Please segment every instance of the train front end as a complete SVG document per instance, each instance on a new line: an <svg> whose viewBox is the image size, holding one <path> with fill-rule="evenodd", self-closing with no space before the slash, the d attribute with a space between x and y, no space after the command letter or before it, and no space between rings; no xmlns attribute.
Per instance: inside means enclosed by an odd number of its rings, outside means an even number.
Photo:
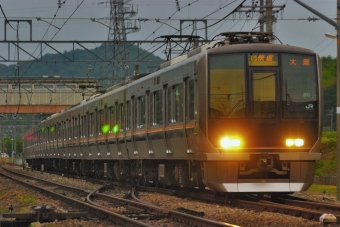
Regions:
<svg viewBox="0 0 340 227"><path fill-rule="evenodd" d="M321 111L320 58L312 51L301 48L272 44L241 44L220 47L209 50L206 55L199 61L197 82L198 86L198 147L203 166L204 184L213 190L223 192L287 192L304 191L313 183L316 161L321 158L320 148L321 122Z"/></svg>

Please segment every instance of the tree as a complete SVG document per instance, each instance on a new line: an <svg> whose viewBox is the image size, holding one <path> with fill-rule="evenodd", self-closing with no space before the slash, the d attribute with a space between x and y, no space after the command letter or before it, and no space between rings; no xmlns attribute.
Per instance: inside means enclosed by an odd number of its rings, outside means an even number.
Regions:
<svg viewBox="0 0 340 227"><path fill-rule="evenodd" d="M15 148L16 156L17 156L23 152L23 141L21 140L16 140L15 143Z"/></svg>
<svg viewBox="0 0 340 227"><path fill-rule="evenodd" d="M12 154L12 140L9 138L4 138L2 142L3 142L3 145L4 151L2 152L7 153L11 158Z"/></svg>
<svg viewBox="0 0 340 227"><path fill-rule="evenodd" d="M323 120L324 126L330 127L328 126L333 125L333 130L336 130L336 117L335 113L336 107L336 92L337 94L336 87L336 68L337 66L336 59L330 56L326 57L322 57L322 80L323 84L324 94L323 101L324 99L323 116ZM333 119L333 122L330 121Z"/></svg>

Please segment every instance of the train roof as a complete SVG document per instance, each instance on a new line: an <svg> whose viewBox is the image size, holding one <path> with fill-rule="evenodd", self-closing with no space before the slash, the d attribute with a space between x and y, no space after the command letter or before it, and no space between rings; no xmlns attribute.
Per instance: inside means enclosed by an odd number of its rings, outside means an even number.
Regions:
<svg viewBox="0 0 340 227"><path fill-rule="evenodd" d="M219 48L212 48L208 50L208 54L213 54L224 53L229 52L227 53L248 52L281 52L300 53L310 54L314 54L316 53L312 50L308 49L294 46L280 44L262 43L258 43L250 44L252 43L249 43L245 44L225 45Z"/></svg>

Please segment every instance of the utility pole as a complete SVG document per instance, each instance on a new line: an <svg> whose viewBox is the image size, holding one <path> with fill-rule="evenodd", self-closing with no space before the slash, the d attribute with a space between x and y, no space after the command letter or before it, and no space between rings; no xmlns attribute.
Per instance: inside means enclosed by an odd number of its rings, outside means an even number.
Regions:
<svg viewBox="0 0 340 227"><path fill-rule="evenodd" d="M331 19L320 13L302 2L298 0L293 0L305 8L318 16L325 21L333 26L337 29L337 108L336 106L337 122L337 161L337 200L340 201L340 148L340 30L340 0L337 0L337 22L335 22Z"/></svg>
<svg viewBox="0 0 340 227"><path fill-rule="evenodd" d="M234 12L244 13L248 15L249 16L254 13L259 13L259 16L258 21L260 25L260 32L273 33L273 24L276 20L276 18L273 14L277 13L281 11L285 8L285 5L279 6L274 6L272 2L272 0L260 0L260 5L258 5L258 1L252 0L252 5L250 6L241 6L240 9L239 9ZM264 25L266 25L265 29L264 30Z"/></svg>
<svg viewBox="0 0 340 227"><path fill-rule="evenodd" d="M134 24L130 22L126 24L124 20L130 18L137 14L137 7L131 4L126 3L132 0L110 0L110 20L108 36L108 41L112 41L112 45L109 46L106 51L106 58L111 62L105 66L105 72L106 76L111 74L111 80L106 81L106 84L101 85L104 87L108 87L112 85L120 82L126 79L129 74L129 61L128 50L126 44L127 38L126 34L140 30L140 26L137 26L136 19ZM119 60L117 65L113 64L116 58L120 59Z"/></svg>
<svg viewBox="0 0 340 227"><path fill-rule="evenodd" d="M260 13L258 21L260 22L260 32L264 32L264 23L260 21L264 19L264 13L262 9L261 11L261 7L265 6L264 5L264 0L260 0L260 10L259 14Z"/></svg>
<svg viewBox="0 0 340 227"><path fill-rule="evenodd" d="M340 4L340 0L337 0L337 26L338 24L337 31L337 106L336 110L337 116L337 200L340 201L340 30Z"/></svg>
<svg viewBox="0 0 340 227"><path fill-rule="evenodd" d="M272 8L273 8L272 4L272 0L266 0L266 33L268 33L272 34L273 32L273 18L274 18L272 14Z"/></svg>

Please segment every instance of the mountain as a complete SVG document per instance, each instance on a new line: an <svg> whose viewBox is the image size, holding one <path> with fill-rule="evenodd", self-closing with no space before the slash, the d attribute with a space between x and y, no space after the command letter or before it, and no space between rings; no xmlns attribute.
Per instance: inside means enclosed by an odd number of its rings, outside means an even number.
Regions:
<svg viewBox="0 0 340 227"><path fill-rule="evenodd" d="M109 53L113 53L113 49L118 50L117 46L105 45L103 44L98 47L91 50L94 54L90 53L89 51L77 49L73 51L66 51L62 53L67 57L65 57L59 54L45 54L42 58L44 62L36 62L32 61L20 63L20 69L19 74L21 78L28 77L40 77L44 75L52 76L57 75L63 78L83 78L90 77L99 78L104 76L102 75L107 75L112 76L112 69L115 68L116 75L119 76L121 69L118 61L119 57L118 51L116 51L114 58L116 60L114 64L101 62L94 62L94 60L98 60L98 56L103 59L105 59L106 50L112 48ZM135 65L139 64L139 73L143 73L155 71L155 70L164 60L134 45L132 45L127 48L129 65L128 70L128 75L132 75L135 69ZM17 76L14 69L15 65L6 65L0 64L0 74L1 78ZM72 59L84 62L69 62L67 58ZM139 63L135 61L140 60Z"/></svg>

